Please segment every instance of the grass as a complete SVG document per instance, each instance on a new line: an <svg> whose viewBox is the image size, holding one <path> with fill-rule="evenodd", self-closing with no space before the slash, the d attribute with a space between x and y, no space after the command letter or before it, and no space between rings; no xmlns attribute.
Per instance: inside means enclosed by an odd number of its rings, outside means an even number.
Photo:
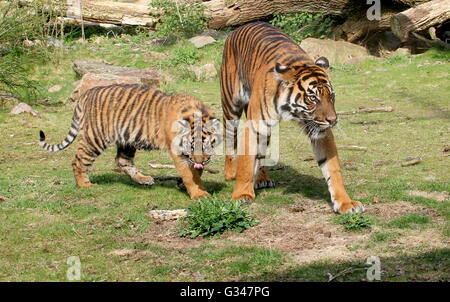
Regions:
<svg viewBox="0 0 450 302"><path fill-rule="evenodd" d="M430 223L431 223L431 218L428 216L417 213L412 213L414 214L408 214L398 218L391 220L387 225L392 228L407 229L419 227L426 225Z"/></svg>
<svg viewBox="0 0 450 302"><path fill-rule="evenodd" d="M258 221L250 216L250 215L239 202L227 200L215 197L207 197L192 205L188 208L189 215L180 220L186 224L179 234L182 238L188 236L191 238L195 238L199 236L205 237L216 236L221 234L226 231L242 232L247 229L256 225Z"/></svg>
<svg viewBox="0 0 450 302"><path fill-rule="evenodd" d="M355 214L345 214L337 216L335 218L336 223L343 225L345 231L360 231L365 228L370 228L372 224L372 221L363 214L362 213L359 213Z"/></svg>
<svg viewBox="0 0 450 302"><path fill-rule="evenodd" d="M177 189L175 181L157 181L153 187L142 187L132 182L127 176L114 172L115 149L110 148L97 159L91 173L91 180L99 185L86 189L75 188L70 164L76 146L55 154L43 152L37 145L39 129L46 131L50 142L58 142L65 136L70 125L73 105L64 102L75 86L71 62L80 58L100 58L119 65L141 68L155 68L172 78L160 84L163 91L192 94L207 103L221 117L219 79L209 82L195 82L182 76L183 65L173 67L168 64L176 49L185 46L187 41L179 41L173 46L156 47L146 44L144 38L137 36L115 38L111 35L99 44L67 42L76 50L62 50L46 63L25 60L26 67L40 88L38 95L20 100L30 103L41 114L41 118L24 115L13 116L8 113L13 104L3 104L0 108L0 131L2 139L0 150L0 196L6 200L0 203L0 234L0 281L66 281L67 257L80 256L83 281L328 281L327 272L335 274L355 264L363 264L368 256L379 255L382 261L383 281L448 280L449 249L443 245L449 234L450 207L448 203L409 195L410 190L433 192L450 191L450 170L443 168L448 160L442 150L449 142L450 95L449 54L438 50L432 50L422 55L381 60L369 60L357 65L334 68L331 74L337 97L336 110L341 111L383 105L394 106L394 112L342 116L334 132L338 145L357 145L369 147L367 152L340 150L340 160L356 164L357 170L343 170L347 190L352 198L363 202L368 210L366 217L374 221L372 228L364 232L345 232L334 221L331 209L327 208L295 221L293 226L276 235L284 241L298 228L331 230L329 239L319 232L312 233L309 242L330 244L328 248L298 245L295 249L284 250L275 242L255 241L244 232L238 236L228 232L210 239L178 238L176 225L170 224L158 225L147 216L148 210L189 208L192 204L186 193ZM272 178L280 184L275 189L257 191L257 202L247 210L259 220L258 236L272 235L267 227L275 216L296 214L287 211L297 200L314 200L317 206L326 206L330 201L326 185L316 164L302 159L313 155L307 138L299 134L297 125L287 122L280 125L281 170L270 171ZM400 201L435 211L438 219L406 212L386 222L378 222L385 218L373 210L377 207L392 208ZM172 163L167 153L138 151L136 163L145 173L157 176L176 176L173 170L149 170L148 161L152 159L162 163ZM230 199L233 183L224 181L222 174L204 174L205 188L222 200ZM196 65L212 63L219 68L223 41L200 49ZM137 255L125 257L108 256L113 250L136 249ZM338 281L358 281L365 278L365 272L358 271L344 276ZM407 157L420 157L424 160L416 166L400 167ZM167 59L159 61L146 56L151 50L167 54ZM223 167L223 158L217 157L209 164L220 171ZM415 244L418 237L434 234L435 238ZM51 93L47 89L57 84L64 86L60 91ZM386 160L386 165L374 165L378 160ZM351 244L334 247L342 240ZM355 242L361 243L356 250L351 248ZM312 255L307 262L300 255ZM38 100L49 99L45 106Z"/></svg>

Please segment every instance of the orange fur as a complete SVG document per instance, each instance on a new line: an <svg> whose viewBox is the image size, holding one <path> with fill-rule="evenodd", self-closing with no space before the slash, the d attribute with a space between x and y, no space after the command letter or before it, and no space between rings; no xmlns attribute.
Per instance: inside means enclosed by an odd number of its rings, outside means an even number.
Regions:
<svg viewBox="0 0 450 302"><path fill-rule="evenodd" d="M224 172L226 180L236 179L236 184L232 195L232 199L255 200L255 188L272 187L273 183L270 179L266 167L260 167L266 151L259 149L256 155L248 151L256 141L255 137L263 137L270 142L270 136L253 127L245 127L241 147L244 152L239 153L237 143L237 129L242 113L245 113L248 122L294 120L301 124L312 141L314 152L328 184L335 210L342 213L362 210L362 205L350 199L345 191L333 136L331 130L337 119L334 107L334 92L328 77L328 60L322 57L314 61L295 43L282 32L269 24L262 22L253 22L240 27L229 36L225 43L221 72L221 94L224 119L225 147L226 152Z"/></svg>
<svg viewBox="0 0 450 302"><path fill-rule="evenodd" d="M134 164L135 153L137 149L158 149L167 150L171 156L191 198L197 198L208 195L201 182L201 170L193 168L195 164L200 165L208 164L212 153L201 152L197 154L192 152L194 144L198 144L204 152L206 147L212 148L212 137L217 129L207 123L212 122L217 122L210 108L194 97L186 95L167 95L156 89L141 85L112 85L89 89L79 101L75 109L72 125L68 135L62 143L57 145L50 145L45 142L45 136L42 131L40 144L45 150L55 152L65 148L79 135L79 144L72 165L76 183L80 187L87 187L91 186L87 173L95 160L111 143L117 143L117 150L116 163L120 169L139 184L151 185L155 182L152 177L143 175ZM173 125L186 128L180 137L180 132ZM200 124L201 128L196 127L196 121Z"/></svg>

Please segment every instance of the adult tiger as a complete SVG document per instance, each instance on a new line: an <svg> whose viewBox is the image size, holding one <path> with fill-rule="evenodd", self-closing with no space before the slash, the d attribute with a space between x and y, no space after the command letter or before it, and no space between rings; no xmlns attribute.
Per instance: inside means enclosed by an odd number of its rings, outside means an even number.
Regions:
<svg viewBox="0 0 450 302"><path fill-rule="evenodd" d="M270 140L270 133L260 133L257 127L251 126L245 128L242 148L243 154L236 154L237 144L237 128L239 120L244 110L248 121L266 121L294 120L300 123L311 140L315 157L327 183L335 211L340 213L361 212L365 209L360 202L351 200L344 187L335 143L331 128L337 123L337 117L334 107L335 95L327 73L329 62L324 56L314 62L303 49L277 28L265 22L255 22L241 26L230 35L225 42L221 72L221 93L226 137L225 144L226 151L224 172L226 180L236 179L236 184L231 198L246 201L255 200L255 189L274 186L274 182L269 179L266 167L260 165L265 155L260 152L254 155L248 152L251 144L249 140L253 132Z"/></svg>
<svg viewBox="0 0 450 302"><path fill-rule="evenodd" d="M137 149L163 149L169 152L191 198L199 198L209 194L203 187L200 179L204 167L210 160L214 146L220 137L219 129L221 124L214 116L210 108L194 97L186 95L168 95L156 89L141 85L127 85L123 84L97 87L92 88L85 93L75 107L71 128L63 142L57 145L50 145L45 142L45 134L40 130L40 146L47 151L54 152L67 148L79 134L80 139L78 148L72 165L76 183L79 187L87 187L93 185L88 179L87 172L97 157L112 143L117 143L117 151L116 162L119 168L139 184L150 185L154 183L153 177L142 175L134 164L134 157Z"/></svg>

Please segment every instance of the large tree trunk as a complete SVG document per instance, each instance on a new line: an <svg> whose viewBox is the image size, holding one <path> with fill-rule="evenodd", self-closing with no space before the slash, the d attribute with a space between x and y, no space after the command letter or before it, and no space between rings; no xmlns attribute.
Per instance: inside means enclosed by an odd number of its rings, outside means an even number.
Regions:
<svg viewBox="0 0 450 302"><path fill-rule="evenodd" d="M412 7L415 6L422 4L426 2L428 2L431 0L393 0L391 1L399 4L403 4L403 5Z"/></svg>
<svg viewBox="0 0 450 302"><path fill-rule="evenodd" d="M158 20L159 12L155 9L152 8L147 5L142 5L131 3L116 2L110 1L86 0L81 0L81 8L82 14L81 13L78 7L78 3L80 0L67 0L68 8L67 13L67 17L76 20L80 20L82 15L82 19L85 21L103 24L128 25L137 25L153 27Z"/></svg>
<svg viewBox="0 0 450 302"><path fill-rule="evenodd" d="M393 33L403 41L407 40L411 32L422 31L429 29L430 27L439 26L450 20L450 0L434 0L409 9L393 16L390 22Z"/></svg>
<svg viewBox="0 0 450 302"><path fill-rule="evenodd" d="M349 4L351 0L310 0L306 1L292 0L211 0L202 2L207 8L207 14L210 16L209 27L214 28L221 28L229 26L239 25L251 21L258 20L276 13L291 13L307 11L308 12L321 12L329 14L341 14Z"/></svg>
<svg viewBox="0 0 450 302"><path fill-rule="evenodd" d="M369 38L374 34L378 32L389 31L390 29L390 18L398 12L388 8L382 11L381 20L368 20L365 14L357 15L350 16L343 24L336 26L334 31L336 38L341 38L349 42L355 42L359 40Z"/></svg>

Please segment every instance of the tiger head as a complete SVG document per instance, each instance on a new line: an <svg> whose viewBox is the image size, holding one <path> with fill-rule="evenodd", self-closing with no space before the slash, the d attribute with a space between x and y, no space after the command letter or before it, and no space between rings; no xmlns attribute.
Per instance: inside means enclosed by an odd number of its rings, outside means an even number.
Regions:
<svg viewBox="0 0 450 302"><path fill-rule="evenodd" d="M322 56L313 63L296 62L288 66L277 63L274 69L275 78L280 81L278 95L278 111L283 119L298 121L303 124L303 128L307 134L311 139L316 140L324 137L327 129L333 127L337 122L337 115L334 107L335 99L335 95L327 73L329 66L329 60Z"/></svg>
<svg viewBox="0 0 450 302"><path fill-rule="evenodd" d="M176 151L179 155L183 156L189 166L199 170L204 169L204 166L210 162L211 156L215 154L215 149L218 145L221 137L220 133L221 123L215 117L202 115L201 112L197 112L175 122L177 135L173 142Z"/></svg>

